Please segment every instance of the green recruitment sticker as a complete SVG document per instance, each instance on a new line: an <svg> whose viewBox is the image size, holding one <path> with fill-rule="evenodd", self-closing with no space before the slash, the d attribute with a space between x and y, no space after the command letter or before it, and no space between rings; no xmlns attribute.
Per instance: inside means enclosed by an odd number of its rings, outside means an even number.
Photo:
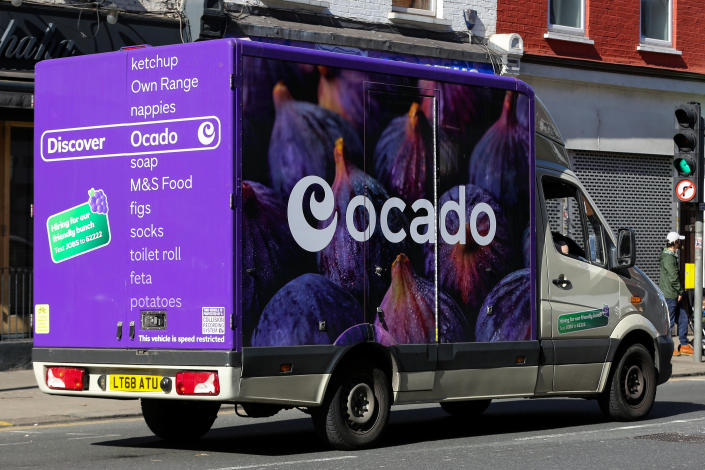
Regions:
<svg viewBox="0 0 705 470"><path fill-rule="evenodd" d="M89 192L92 200L50 216L47 220L48 237L52 260L55 264L89 252L109 244L111 238L107 210L107 199L100 189L99 191L103 199L97 206L93 201L95 192L92 188Z"/></svg>
<svg viewBox="0 0 705 470"><path fill-rule="evenodd" d="M605 308L581 312L572 313L560 315L558 319L558 330L559 334L567 333L606 326L608 324L609 318L608 314L609 310L606 305Z"/></svg>

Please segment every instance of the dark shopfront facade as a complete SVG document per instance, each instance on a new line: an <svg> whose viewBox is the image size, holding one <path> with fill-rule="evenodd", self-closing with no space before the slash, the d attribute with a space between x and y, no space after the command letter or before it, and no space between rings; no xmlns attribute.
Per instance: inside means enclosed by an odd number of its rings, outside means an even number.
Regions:
<svg viewBox="0 0 705 470"><path fill-rule="evenodd" d="M14 7L9 2L0 4L0 311L2 319L0 326L0 341L31 336L31 316L33 312L32 290L33 208L33 150L34 66L39 60L118 50L122 47L141 44L160 45L181 42L179 21L168 18L133 14L120 14L117 24L108 24L104 12L97 12L95 8L53 7L33 5Z"/></svg>

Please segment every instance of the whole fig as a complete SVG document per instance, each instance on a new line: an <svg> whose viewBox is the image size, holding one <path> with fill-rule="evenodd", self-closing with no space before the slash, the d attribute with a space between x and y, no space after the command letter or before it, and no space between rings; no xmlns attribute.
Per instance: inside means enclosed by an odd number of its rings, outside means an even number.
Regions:
<svg viewBox="0 0 705 470"><path fill-rule="evenodd" d="M249 338L258 320L263 307L277 290L287 282L305 270L310 262L304 253L295 243L288 229L285 206L276 193L262 184L251 181L242 181L243 227L242 231L243 241L243 338Z"/></svg>
<svg viewBox="0 0 705 470"><path fill-rule="evenodd" d="M421 109L419 102L413 102L406 114L393 119L381 134L374 151L374 166L376 178L394 195L400 197L409 203L421 198L432 196L434 187L433 130L427 117ZM457 144L442 135L439 139L438 150L438 174L441 185L450 185L459 179L459 158ZM422 103L432 101L429 97L419 99Z"/></svg>
<svg viewBox="0 0 705 470"><path fill-rule="evenodd" d="M459 303L471 326L475 324L479 307L487 294L497 282L521 261L513 258L518 251L515 246L522 240L512 240L501 207L489 193L474 185L469 184L452 188L443 194L437 204L442 208L450 201L454 202L456 209L448 211L443 220L439 214L439 226L442 234L454 235L460 237L459 229L464 228L465 243L448 244L442 235L438 241L438 261L437 265L439 285ZM471 231L472 210L480 203L488 204L494 214L494 237L488 244L482 245L476 242ZM431 278L436 265L434 246L429 244L424 247L425 251L425 274ZM481 211L474 226L480 236L485 236L491 231L490 219L486 213ZM459 204L462 195L463 204ZM464 214L459 213L464 208ZM445 228L440 225L445 223Z"/></svg>
<svg viewBox="0 0 705 470"><path fill-rule="evenodd" d="M409 203L424 197L427 187L433 183L433 154L432 147L433 131L417 102L413 102L407 114L393 119L383 132L375 148L374 155L374 162L375 174L379 181L394 195L400 197Z"/></svg>
<svg viewBox="0 0 705 470"><path fill-rule="evenodd" d="M272 188L286 198L295 184L305 176L316 175L329 182L333 180L334 164L331 154L336 139L342 136L345 140L351 157L358 165L362 160L362 146L359 138L350 125L338 115L317 105L294 100L284 84L278 82L273 91L276 115L268 152L268 159Z"/></svg>
<svg viewBox="0 0 705 470"><path fill-rule="evenodd" d="M433 343L436 339L435 303L436 291L433 283L417 275L413 270L407 256L401 252L392 264L391 284L380 305L375 323L376 335L379 341L409 344ZM438 333L440 342L453 342L468 341L471 332L460 308L451 297L440 290L438 296Z"/></svg>
<svg viewBox="0 0 705 470"><path fill-rule="evenodd" d="M251 342L252 346L283 346L331 344L348 328L364 321L362 309L355 299L346 291L318 274L307 273L299 276L282 287L265 306L258 324L253 333ZM321 321L326 326L321 329Z"/></svg>
<svg viewBox="0 0 705 470"><path fill-rule="evenodd" d="M267 162L268 148L275 117L272 89L281 80L298 100L313 102L316 98L316 84L318 80L318 72L313 68L306 68L303 64L251 56L244 56L242 69L244 75L242 87L243 115L242 129L243 133L242 145L244 157L242 161L244 178L269 184L269 172Z"/></svg>
<svg viewBox="0 0 705 470"><path fill-rule="evenodd" d="M512 227L522 231L529 221L530 177L529 133L527 128L518 121L516 112L517 93L513 91L506 91L501 116L486 132L473 150L469 164L469 182L487 190L503 206L507 219L512 223Z"/></svg>
<svg viewBox="0 0 705 470"><path fill-rule="evenodd" d="M475 329L476 341L481 342L514 341L530 340L532 336L530 273L530 269L524 268L509 274L498 283L488 295L482 305Z"/></svg>
<svg viewBox="0 0 705 470"><path fill-rule="evenodd" d="M370 230L369 210L379 210L389 197L383 187L373 178L354 165L348 157L346 142L341 138L336 141L334 153L335 167L335 177L332 187L335 203L335 211L329 220L320 223L323 228L332 224L332 219L337 216L337 225L332 240L318 255L319 271L333 282L349 291L362 302L366 295L372 304L377 305L386 290L387 283L384 278L374 274L374 266L389 266L396 255L407 246L406 240L393 244L383 235L380 223L375 223L374 231L364 243L353 238L347 227L347 210L352 198L364 196L373 207L366 209L359 206L351 216L354 228L362 232ZM387 216L387 223L392 233L406 228L408 224L404 215L399 210L391 210Z"/></svg>

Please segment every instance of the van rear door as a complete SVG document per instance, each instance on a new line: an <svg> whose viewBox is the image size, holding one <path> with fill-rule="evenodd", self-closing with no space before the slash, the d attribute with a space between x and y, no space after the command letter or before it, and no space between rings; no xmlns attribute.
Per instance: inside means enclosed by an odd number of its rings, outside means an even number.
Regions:
<svg viewBox="0 0 705 470"><path fill-rule="evenodd" d="M236 346L230 325L234 307L233 254L234 213L230 206L233 189L233 92L230 87L235 52L231 41L217 41L169 47L140 49L41 62L36 69L35 152L35 288L35 347L110 348L228 349Z"/></svg>

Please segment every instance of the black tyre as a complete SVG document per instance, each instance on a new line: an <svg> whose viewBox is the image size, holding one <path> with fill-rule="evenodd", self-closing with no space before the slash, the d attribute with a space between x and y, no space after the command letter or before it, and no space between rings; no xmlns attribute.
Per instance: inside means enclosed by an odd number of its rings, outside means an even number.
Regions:
<svg viewBox="0 0 705 470"><path fill-rule="evenodd" d="M332 383L330 391L321 407L311 409L313 421L318 435L333 447L337 449L346 450L358 449L370 446L379 438L389 418L391 399L389 380L384 372L379 369L366 370L361 368L353 370Z"/></svg>
<svg viewBox="0 0 705 470"><path fill-rule="evenodd" d="M182 442L195 441L208 432L216 418L220 407L220 403L201 401L142 399L141 406L144 419L151 431L157 436L165 440L175 442Z"/></svg>
<svg viewBox="0 0 705 470"><path fill-rule="evenodd" d="M611 372L610 377L605 390L598 400L601 409L605 415L613 419L623 421L635 420L643 417L649 413L654 403L656 387L656 376L653 358L645 347L640 344L635 344L628 347Z"/></svg>
<svg viewBox="0 0 705 470"><path fill-rule="evenodd" d="M440 405L444 411L453 416L462 417L474 416L481 415L489 406L491 402L491 399L481 399L479 400L471 400L448 402L441 402Z"/></svg>

